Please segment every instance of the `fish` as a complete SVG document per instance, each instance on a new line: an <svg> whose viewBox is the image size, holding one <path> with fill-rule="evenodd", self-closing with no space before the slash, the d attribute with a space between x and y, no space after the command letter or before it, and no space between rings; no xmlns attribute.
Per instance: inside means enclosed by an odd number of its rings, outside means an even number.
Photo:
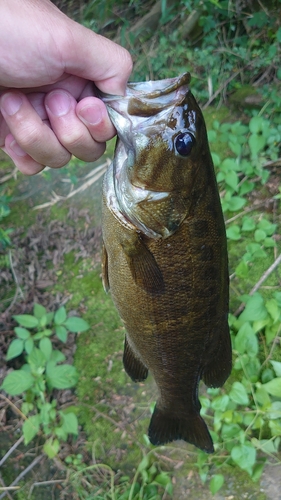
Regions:
<svg viewBox="0 0 281 500"><path fill-rule="evenodd" d="M126 96L101 95L117 134L117 141L113 161L104 176L102 200L102 231L103 235L102 276L105 291L110 293L125 327L123 363L126 372L134 382L143 382L150 372L155 380L159 395L149 424L148 435L152 445L162 445L180 438L208 453L214 452L213 442L207 426L200 414L201 406L198 393L200 379L209 387L221 387L231 373L232 355L228 321L229 297L229 280L226 233L214 168L209 148L205 123L202 113L189 87L191 75L187 72L176 78L127 84Z"/></svg>

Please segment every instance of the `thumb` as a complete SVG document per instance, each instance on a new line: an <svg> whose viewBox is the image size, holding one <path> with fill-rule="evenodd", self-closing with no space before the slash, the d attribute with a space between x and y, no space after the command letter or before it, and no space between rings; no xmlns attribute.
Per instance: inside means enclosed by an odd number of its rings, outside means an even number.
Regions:
<svg viewBox="0 0 281 500"><path fill-rule="evenodd" d="M61 53L63 57L65 66L65 72L93 81L100 90L106 93L117 95L124 95L127 82L132 70L132 60L128 51L119 45L71 20L72 25L69 34L70 39L67 40L67 47L64 47Z"/></svg>

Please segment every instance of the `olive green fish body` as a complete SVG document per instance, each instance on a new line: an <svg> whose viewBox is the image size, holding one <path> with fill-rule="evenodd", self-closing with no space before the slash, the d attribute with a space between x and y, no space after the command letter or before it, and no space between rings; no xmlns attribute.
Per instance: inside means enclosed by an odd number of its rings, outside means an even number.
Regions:
<svg viewBox="0 0 281 500"><path fill-rule="evenodd" d="M165 110L169 109L165 125L154 102L152 114L154 121L134 128L130 131L131 135L148 130L149 142L137 136L132 147L128 133L117 130L122 142L127 141L125 167L123 144L116 152L115 161L121 155L121 164L111 166L106 175L103 196L103 235L104 243L103 276L105 288L109 290L126 328L124 356L124 365L127 372L134 381L144 380L150 370L155 380L160 394L149 426L149 436L152 444L162 444L177 439L183 439L208 452L213 452L212 441L205 423L200 416L200 405L198 397L198 386L201 378L209 386L217 387L223 384L231 371L231 349L227 318L228 312L228 272L225 229L216 182L202 115L193 97L180 81L178 88L185 89L181 96L173 95L181 102L164 102ZM192 145L187 147L188 155L178 156L174 150L179 136L185 140L184 133L192 135ZM119 196L126 188L133 193L119 204L118 195L119 187ZM138 141L144 145L130 161L130 155ZM149 106L145 103L144 108L136 111L149 117ZM138 200L133 208L134 193ZM125 184L116 188L116 182ZM180 144L180 151L186 153ZM158 128L160 120L160 135Z"/></svg>

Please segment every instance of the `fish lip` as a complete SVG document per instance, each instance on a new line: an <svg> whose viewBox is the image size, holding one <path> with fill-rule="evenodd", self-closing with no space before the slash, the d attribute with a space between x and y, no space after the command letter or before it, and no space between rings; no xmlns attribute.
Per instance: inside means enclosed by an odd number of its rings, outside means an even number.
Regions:
<svg viewBox="0 0 281 500"><path fill-rule="evenodd" d="M177 77L160 80L141 82L136 82L128 83L126 90L125 96L111 95L97 90L97 94L105 104L109 110L110 117L118 131L114 118L110 112L110 108L116 112L123 116L131 116L135 121L139 117L148 117L148 119L164 111L171 106L180 105L181 101L189 91L190 73L187 72Z"/></svg>

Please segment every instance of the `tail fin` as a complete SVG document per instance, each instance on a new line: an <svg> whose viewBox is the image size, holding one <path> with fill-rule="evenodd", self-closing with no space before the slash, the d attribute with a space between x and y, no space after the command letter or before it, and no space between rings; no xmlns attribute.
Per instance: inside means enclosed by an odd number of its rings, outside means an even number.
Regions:
<svg viewBox="0 0 281 500"><path fill-rule="evenodd" d="M174 413L172 414L156 406L150 422L148 434L150 441L153 445L162 445L177 439L182 439L194 445L207 453L211 453L214 452L213 443L207 427L201 416L197 413L190 414L183 417L182 415L178 417Z"/></svg>

